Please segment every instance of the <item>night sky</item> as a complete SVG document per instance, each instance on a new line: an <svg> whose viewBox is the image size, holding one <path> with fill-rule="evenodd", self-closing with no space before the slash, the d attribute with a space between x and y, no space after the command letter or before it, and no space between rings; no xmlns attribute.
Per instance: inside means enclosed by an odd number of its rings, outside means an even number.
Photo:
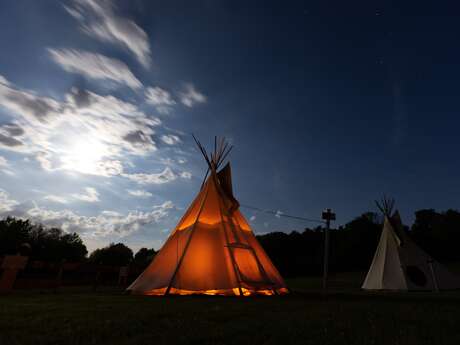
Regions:
<svg viewBox="0 0 460 345"><path fill-rule="evenodd" d="M177 1L16 1L0 1L0 213L24 217L81 234L89 249L121 241L136 250L142 246L159 248L197 193L207 166L195 147L191 132L210 148L215 135L227 137L234 146L231 156L235 194L241 203L304 217L318 218L323 208L330 207L337 212L337 224L343 224L367 210L376 211L373 201L385 194L394 197L406 223L413 222L413 211L422 208L459 208L459 149L460 7L453 2L405 2L299 2ZM242 208L256 233L301 230L306 224Z"/></svg>

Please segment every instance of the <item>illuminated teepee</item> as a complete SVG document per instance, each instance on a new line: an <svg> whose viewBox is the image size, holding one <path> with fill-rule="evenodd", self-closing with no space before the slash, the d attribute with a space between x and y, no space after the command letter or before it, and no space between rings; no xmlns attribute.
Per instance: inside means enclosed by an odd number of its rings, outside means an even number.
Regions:
<svg viewBox="0 0 460 345"><path fill-rule="evenodd" d="M417 246L405 232L398 211L392 213L394 201L384 199L382 204L376 203L384 215L384 223L381 237L370 268L363 284L362 288L366 290L429 290L456 289L460 288L460 278L452 274L442 265Z"/></svg>
<svg viewBox="0 0 460 345"><path fill-rule="evenodd" d="M281 276L255 237L249 225L239 210L239 202L233 197L230 164L226 164L224 168L220 168L231 149L225 141L215 139L214 151L209 157L203 146L195 139L208 165L205 180L198 195L192 203L162 248L147 268L127 289L135 294L154 295L188 295L193 294L246 296L253 295L269 295L286 294L288 290Z"/></svg>

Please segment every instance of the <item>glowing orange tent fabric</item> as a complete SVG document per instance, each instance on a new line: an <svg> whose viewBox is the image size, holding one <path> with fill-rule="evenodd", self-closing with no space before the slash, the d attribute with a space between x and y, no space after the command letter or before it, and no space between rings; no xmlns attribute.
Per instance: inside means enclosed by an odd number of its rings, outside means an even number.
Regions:
<svg viewBox="0 0 460 345"><path fill-rule="evenodd" d="M195 294L248 296L253 295L273 295L284 294L288 292L285 282L255 237L248 223L238 209L239 205L233 195L231 188L231 176L229 164L220 171L216 172L219 163L219 156L216 152L208 162L211 173L199 193L150 265L128 288L131 293L149 295L166 295L170 294L185 295Z"/></svg>

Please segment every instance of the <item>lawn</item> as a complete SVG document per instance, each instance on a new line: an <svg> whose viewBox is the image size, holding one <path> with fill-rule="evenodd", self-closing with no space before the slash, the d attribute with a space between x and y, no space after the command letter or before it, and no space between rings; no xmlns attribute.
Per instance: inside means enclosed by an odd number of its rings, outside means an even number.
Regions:
<svg viewBox="0 0 460 345"><path fill-rule="evenodd" d="M327 294L317 290L319 279L296 279L289 282L294 293L283 297L236 298L212 297L170 297L166 298L123 295L119 290L105 289L95 292L85 289L66 288L57 293L20 291L8 296L0 296L0 345L25 344L254 344L441 344L460 344L460 292L428 293L400 293L372 294L362 292L355 288L339 285L344 281L350 281L337 276ZM359 275L352 279L360 279Z"/></svg>

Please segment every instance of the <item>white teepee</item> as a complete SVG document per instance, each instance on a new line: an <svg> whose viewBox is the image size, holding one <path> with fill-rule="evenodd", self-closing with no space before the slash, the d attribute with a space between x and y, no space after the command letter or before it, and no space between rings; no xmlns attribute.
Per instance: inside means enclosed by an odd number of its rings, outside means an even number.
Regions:
<svg viewBox="0 0 460 345"><path fill-rule="evenodd" d="M384 223L380 240L371 265L362 287L366 290L442 290L455 289L460 288L460 278L454 275L415 244L404 231L400 217L397 211L391 216L390 216L394 202L389 203L384 200L384 207L381 208L384 214Z"/></svg>

